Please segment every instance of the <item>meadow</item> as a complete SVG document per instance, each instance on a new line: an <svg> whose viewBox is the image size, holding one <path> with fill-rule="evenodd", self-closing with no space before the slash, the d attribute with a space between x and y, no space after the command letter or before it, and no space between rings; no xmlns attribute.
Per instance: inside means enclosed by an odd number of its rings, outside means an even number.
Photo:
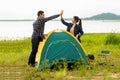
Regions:
<svg viewBox="0 0 120 80"><path fill-rule="evenodd" d="M82 43L81 43L85 50L86 50L87 54L94 54L95 58L95 60L91 61L89 66L81 65L77 65L71 70L67 70L66 67L58 70L54 70L52 72L49 68L47 69L42 70L28 66L27 64L29 55L30 55L31 49L31 40L30 38L26 38L17 40L0 40L0 79L3 80L119 80L120 78L120 34L118 33L93 33L89 34L85 34L81 37ZM99 55L101 50L105 50L103 49L111 51L110 52L110 55L108 56L107 57L108 62L104 63L104 58L100 61ZM101 64L102 63L104 64Z"/></svg>

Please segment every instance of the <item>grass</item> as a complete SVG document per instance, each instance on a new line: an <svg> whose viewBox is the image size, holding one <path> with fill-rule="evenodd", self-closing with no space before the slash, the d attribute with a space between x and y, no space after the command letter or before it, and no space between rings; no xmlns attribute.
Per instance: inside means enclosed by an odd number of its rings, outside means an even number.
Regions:
<svg viewBox="0 0 120 80"><path fill-rule="evenodd" d="M30 38L25 38L27 39L19 40L4 40L0 41L0 63L3 64L23 64L28 61L27 60L27 59L31 49L31 45Z"/></svg>
<svg viewBox="0 0 120 80"><path fill-rule="evenodd" d="M120 36L118 34L112 33L108 35L106 39L105 44L111 44L115 45L120 44Z"/></svg>
<svg viewBox="0 0 120 80"><path fill-rule="evenodd" d="M120 38L120 34L112 33L106 34L103 33L99 34L85 34L81 37L82 43L83 46L87 53L86 55L89 54L94 54L95 56L95 60L92 62L90 62L90 67L86 67L83 65L77 66L77 69L75 66L73 70L67 70L66 68L58 70L50 71L50 69L41 70L27 66L28 57L29 57L31 50L31 42L30 38L27 38L19 40L1 40L0 43L0 79L3 80L92 80L119 80L120 76ZM98 56L101 50L104 50L102 49L106 49L110 50L111 54L110 55L110 62L109 62L106 64L100 65L99 62L99 58Z"/></svg>

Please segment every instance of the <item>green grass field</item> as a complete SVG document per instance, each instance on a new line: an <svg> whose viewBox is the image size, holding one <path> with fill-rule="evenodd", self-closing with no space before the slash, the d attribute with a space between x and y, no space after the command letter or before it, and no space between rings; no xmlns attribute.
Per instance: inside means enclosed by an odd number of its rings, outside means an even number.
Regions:
<svg viewBox="0 0 120 80"><path fill-rule="evenodd" d="M84 65L78 65L76 70L76 67L74 67L74 69L69 71L66 68L58 70L50 71L50 69L41 70L34 68L28 66L27 64L29 55L30 55L31 49L31 39L29 38L27 38L19 40L1 40L0 43L0 80L119 80L120 78L120 34L118 33L112 33L106 34L103 33L99 34L85 34L81 37L82 43L83 46L87 53L86 55L89 54L94 54L95 56L95 60L90 62L90 66L88 67L87 67ZM99 64L105 61L103 59L100 61L99 55L101 50L104 50L102 49L106 49L110 51L111 53L107 58L108 62L105 64Z"/></svg>

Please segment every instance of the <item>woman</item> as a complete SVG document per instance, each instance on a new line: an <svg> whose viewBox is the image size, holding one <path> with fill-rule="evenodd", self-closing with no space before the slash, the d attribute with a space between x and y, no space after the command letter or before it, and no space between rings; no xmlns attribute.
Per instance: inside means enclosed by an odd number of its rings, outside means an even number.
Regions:
<svg viewBox="0 0 120 80"><path fill-rule="evenodd" d="M78 16L74 16L72 19L72 23L69 23L65 21L64 20L61 14L61 22L65 25L67 26L67 31L71 32L81 43L80 37L83 35L84 31L83 33L81 18L80 20ZM78 23L78 24L77 25L77 23Z"/></svg>

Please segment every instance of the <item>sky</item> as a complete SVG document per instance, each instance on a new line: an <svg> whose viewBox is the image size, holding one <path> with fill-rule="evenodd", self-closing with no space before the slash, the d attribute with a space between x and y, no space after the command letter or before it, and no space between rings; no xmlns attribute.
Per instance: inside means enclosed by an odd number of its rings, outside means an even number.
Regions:
<svg viewBox="0 0 120 80"><path fill-rule="evenodd" d="M109 12L114 13L120 15L120 0L0 0L0 19L36 19L37 17L37 13L39 10L43 10L45 13L45 15L46 17L51 15L58 14L59 14L61 10L64 10L64 12L63 16L67 18L69 18L75 15L80 17L81 18L85 17L89 17L97 14Z"/></svg>

